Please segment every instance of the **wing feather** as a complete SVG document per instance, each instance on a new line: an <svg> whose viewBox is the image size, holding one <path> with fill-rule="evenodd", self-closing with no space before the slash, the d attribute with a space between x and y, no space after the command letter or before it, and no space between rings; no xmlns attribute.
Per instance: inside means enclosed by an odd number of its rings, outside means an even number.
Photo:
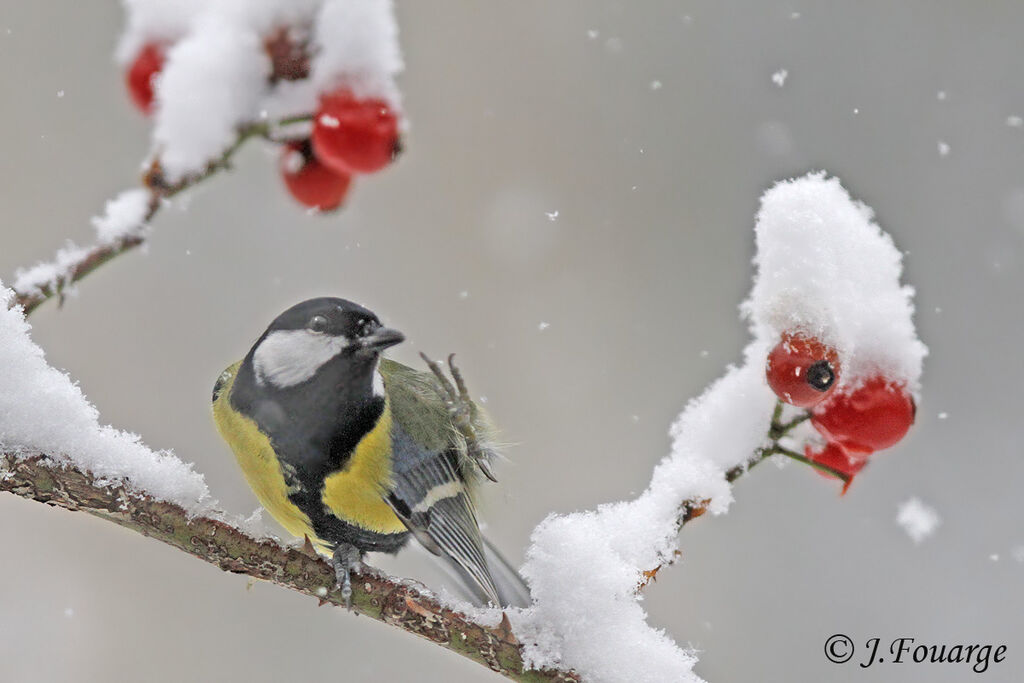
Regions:
<svg viewBox="0 0 1024 683"><path fill-rule="evenodd" d="M479 477L476 467L468 458L461 457L457 431L451 421L447 408L437 392L433 376L383 358L380 367L393 417L392 436L392 489L387 500L400 519L427 549L446 558L482 601L490 601L497 605L503 604L488 565L485 544L480 531L472 496L473 486ZM482 422L479 427L483 433L486 427Z"/></svg>
<svg viewBox="0 0 1024 683"><path fill-rule="evenodd" d="M398 425L394 425L392 437L393 461L393 486L387 501L401 520L427 549L446 558L471 579L482 598L501 604L485 558L484 543L481 536L474 506L464 479L456 464L456 456L452 451L434 452L417 445Z"/></svg>

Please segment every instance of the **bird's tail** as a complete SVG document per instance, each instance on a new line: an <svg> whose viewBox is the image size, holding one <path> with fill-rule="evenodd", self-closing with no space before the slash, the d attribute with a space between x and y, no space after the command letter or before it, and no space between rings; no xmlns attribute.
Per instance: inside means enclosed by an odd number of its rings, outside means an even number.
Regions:
<svg viewBox="0 0 1024 683"><path fill-rule="evenodd" d="M500 607L529 607L532 603L529 590L521 576L511 564L486 537L482 537L484 556L489 574L500 602ZM483 606L493 602L475 578L453 559L442 554L445 560L442 564L449 572L453 579L457 579L459 590L463 597L477 605Z"/></svg>
<svg viewBox="0 0 1024 683"><path fill-rule="evenodd" d="M503 607L529 607L532 603L530 592L523 579L518 572L488 539L484 537L485 558L491 571L493 580Z"/></svg>

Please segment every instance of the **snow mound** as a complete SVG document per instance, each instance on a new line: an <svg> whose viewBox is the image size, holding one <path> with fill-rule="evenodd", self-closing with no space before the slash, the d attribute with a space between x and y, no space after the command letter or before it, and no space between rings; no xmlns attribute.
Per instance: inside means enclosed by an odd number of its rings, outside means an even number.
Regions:
<svg viewBox="0 0 1024 683"><path fill-rule="evenodd" d="M773 347L784 332L803 332L835 347L843 370L838 388L853 387L877 373L906 384L912 392L918 391L926 348L917 338L913 322L913 287L899 285L903 258L890 237L874 222L872 209L860 202L853 200L837 179L820 172L777 184L763 195L756 223L757 274L749 300L742 305L755 337Z"/></svg>
<svg viewBox="0 0 1024 683"><path fill-rule="evenodd" d="M586 681L700 681L693 671L695 654L675 644L664 632L649 626L638 596L647 572L675 560L681 504L685 501L703 502L712 514L726 513L733 496L725 473L749 461L767 441L776 398L764 379L767 353L785 331L803 331L837 347L848 385L879 371L916 389L926 348L916 337L912 321L912 289L900 285L901 257L890 238L873 222L871 209L851 199L838 180L816 173L778 184L764 194L756 225L756 272L752 293L742 307L754 337L744 352L744 365L731 368L700 397L690 402L671 427L672 451L655 467L649 488L635 500L603 505L595 511L549 516L534 530L523 571L534 598L533 607L509 613L529 667L574 668Z"/></svg>
<svg viewBox="0 0 1024 683"><path fill-rule="evenodd" d="M169 452L155 452L144 445L137 436L99 423L98 412L68 375L47 364L42 349L30 339L30 328L20 307L9 308L15 294L0 283L0 449L6 452L41 452L58 460L68 462L104 481L124 484L134 491L162 500L177 503L194 515L211 511L213 504L203 477Z"/></svg>

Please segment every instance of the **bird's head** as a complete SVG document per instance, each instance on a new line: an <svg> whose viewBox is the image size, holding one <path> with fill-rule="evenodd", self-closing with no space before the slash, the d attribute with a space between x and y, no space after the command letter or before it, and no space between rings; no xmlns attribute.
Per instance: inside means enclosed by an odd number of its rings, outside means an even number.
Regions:
<svg viewBox="0 0 1024 683"><path fill-rule="evenodd" d="M404 335L396 330L384 327L373 312L352 302L338 298L323 297L308 300L292 306L274 320L250 351L252 367L257 385L280 390L298 387L317 377L336 386L372 382L379 355L383 350L404 340Z"/></svg>

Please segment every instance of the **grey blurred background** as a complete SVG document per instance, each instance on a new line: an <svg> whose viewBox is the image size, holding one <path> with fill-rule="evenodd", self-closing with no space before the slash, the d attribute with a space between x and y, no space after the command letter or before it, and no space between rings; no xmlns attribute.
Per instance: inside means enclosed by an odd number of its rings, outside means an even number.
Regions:
<svg viewBox="0 0 1024 683"><path fill-rule="evenodd" d="M341 215L311 218L288 199L277 176L274 153L254 145L240 155L235 171L208 183L158 218L147 252L126 255L87 279L62 311L49 303L33 316L34 335L54 365L68 369L108 421L196 463L225 510L246 515L258 507L208 416L209 389L220 370L243 353L277 312L309 295L338 294L364 303L411 337L396 356L457 352L474 391L483 396L513 446L483 509L491 535L518 563L532 528L548 513L584 509L639 493L668 447L666 430L680 408L738 358L747 337L736 311L751 282L752 222L761 192L776 180L824 167L873 208L906 255L907 280L918 289L918 327L930 349L917 427L902 445L877 457L847 495L805 469L765 467L739 483L730 515L695 522L682 533L683 558L645 594L651 622L702 652L697 671L710 681L961 681L974 676L964 665L832 665L822 655L824 639L839 631L859 642L908 636L927 643L1006 643L1007 659L983 676L990 682L1024 677L1024 532L1020 519L1020 412L1024 209L1024 128L1007 125L1007 116L1024 116L1024 8L1019 3L399 2L406 71L401 82L412 127L405 157L390 170L359 182ZM409 635L269 585L254 585L111 524L0 495L0 681L497 680L495 675ZM133 184L148 143L147 123L132 109L110 54L123 21L116 3L1 2L0 25L3 152L0 156L1 278L50 255L66 240L91 241L90 218L119 190ZM936 507L944 519L936 535L916 547L895 522L897 505L913 495ZM428 577L426 562L416 554L385 564L392 571Z"/></svg>

